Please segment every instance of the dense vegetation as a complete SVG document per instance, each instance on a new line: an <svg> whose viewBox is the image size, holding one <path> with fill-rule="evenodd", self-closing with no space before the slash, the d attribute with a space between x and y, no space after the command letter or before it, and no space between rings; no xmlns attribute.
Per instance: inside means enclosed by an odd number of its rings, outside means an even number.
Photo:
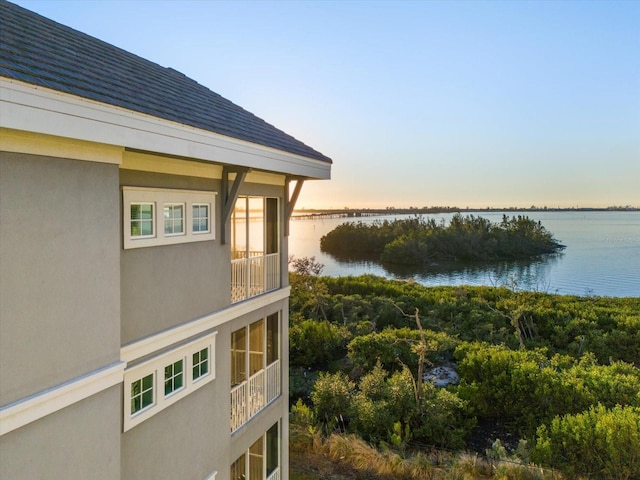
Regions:
<svg viewBox="0 0 640 480"><path fill-rule="evenodd" d="M541 224L521 215L510 218L505 215L500 223L494 223L484 218L471 215L467 216L455 214L449 224L419 217L370 223L356 222L343 223L321 238L321 250L336 256L346 258L357 258L368 257L389 263L416 265L446 260L459 260L474 261L527 259L538 255L559 252L563 247Z"/></svg>
<svg viewBox="0 0 640 480"><path fill-rule="evenodd" d="M305 422L326 435L337 432L355 434L376 448L392 449L400 455L435 448L458 451L467 450L529 461L561 469L567 477L640 479L640 449L630 447L640 445L640 303L640 298L609 298L564 296L491 287L425 287L414 283L388 280L371 276L330 278L318 276L322 271L312 259L295 260L290 279L292 285L290 338L291 394L294 417L306 408ZM460 384L438 389L423 378L423 369L440 364L457 368Z"/></svg>

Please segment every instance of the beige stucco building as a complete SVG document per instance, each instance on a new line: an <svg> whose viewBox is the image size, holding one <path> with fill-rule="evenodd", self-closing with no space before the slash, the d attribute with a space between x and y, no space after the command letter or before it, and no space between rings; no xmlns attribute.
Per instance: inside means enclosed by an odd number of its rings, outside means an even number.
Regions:
<svg viewBox="0 0 640 480"><path fill-rule="evenodd" d="M2 0L0 11L0 478L8 480L33 479L217 479L288 479L288 312L287 239L289 218L304 180L329 178L332 160L176 71L155 64Z"/></svg>

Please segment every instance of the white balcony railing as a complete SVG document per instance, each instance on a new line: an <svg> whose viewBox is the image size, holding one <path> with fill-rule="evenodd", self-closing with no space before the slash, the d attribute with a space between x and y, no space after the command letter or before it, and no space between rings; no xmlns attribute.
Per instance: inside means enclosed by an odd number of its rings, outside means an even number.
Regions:
<svg viewBox="0 0 640 480"><path fill-rule="evenodd" d="M249 385L248 394L248 414L250 418L257 414L266 404L264 393L265 389L265 370L261 370L249 378L248 385Z"/></svg>
<svg viewBox="0 0 640 480"><path fill-rule="evenodd" d="M247 412L247 403L246 399L247 395L247 382L245 381L231 389L231 431L235 431L246 422L248 417Z"/></svg>
<svg viewBox="0 0 640 480"><path fill-rule="evenodd" d="M235 431L263 409L271 402L281 394L281 378L280 361L277 360L264 369L257 372L246 381L243 382L231 389L231 432Z"/></svg>
<svg viewBox="0 0 640 480"><path fill-rule="evenodd" d="M278 360L268 366L266 370L266 403L268 404L281 394L281 380L280 361Z"/></svg>
<svg viewBox="0 0 640 480"><path fill-rule="evenodd" d="M267 480L280 480L281 478L280 473L280 469L281 468L277 467L276 468L269 476L268 474Z"/></svg>
<svg viewBox="0 0 640 480"><path fill-rule="evenodd" d="M267 255L257 252L250 252L249 258L236 258L231 261L231 302L233 303L279 288L280 284L280 257L279 253L267 254Z"/></svg>

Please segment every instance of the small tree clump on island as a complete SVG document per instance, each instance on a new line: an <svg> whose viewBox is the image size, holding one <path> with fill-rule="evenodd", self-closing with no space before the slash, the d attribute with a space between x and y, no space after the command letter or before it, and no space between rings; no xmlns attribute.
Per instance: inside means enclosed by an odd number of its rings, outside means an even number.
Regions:
<svg viewBox="0 0 640 480"><path fill-rule="evenodd" d="M427 264L436 261L478 261L527 259L544 254L557 253L564 248L541 223L520 215L510 218L505 215L500 223L493 223L485 218L455 214L448 225L443 222L437 222L433 219L413 218L369 223L357 222L343 223L320 239L321 250L339 257L354 258L369 257L388 263L415 265Z"/></svg>

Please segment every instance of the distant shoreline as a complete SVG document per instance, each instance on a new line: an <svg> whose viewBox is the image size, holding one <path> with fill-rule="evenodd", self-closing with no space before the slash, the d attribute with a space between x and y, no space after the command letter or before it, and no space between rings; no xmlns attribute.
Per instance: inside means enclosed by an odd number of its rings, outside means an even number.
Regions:
<svg viewBox="0 0 640 480"><path fill-rule="evenodd" d="M331 217L352 218L387 215L420 214L465 213L475 213L498 212L512 213L525 212L616 212L627 211L636 212L640 211L640 207L624 206L614 206L605 208L587 207L560 208L548 207L534 207L522 208L518 207L496 208L470 208L448 207L425 207L419 208L415 207L403 208L399 208L389 207L380 209L370 208L314 209L307 208L294 210L292 218L321 218Z"/></svg>

